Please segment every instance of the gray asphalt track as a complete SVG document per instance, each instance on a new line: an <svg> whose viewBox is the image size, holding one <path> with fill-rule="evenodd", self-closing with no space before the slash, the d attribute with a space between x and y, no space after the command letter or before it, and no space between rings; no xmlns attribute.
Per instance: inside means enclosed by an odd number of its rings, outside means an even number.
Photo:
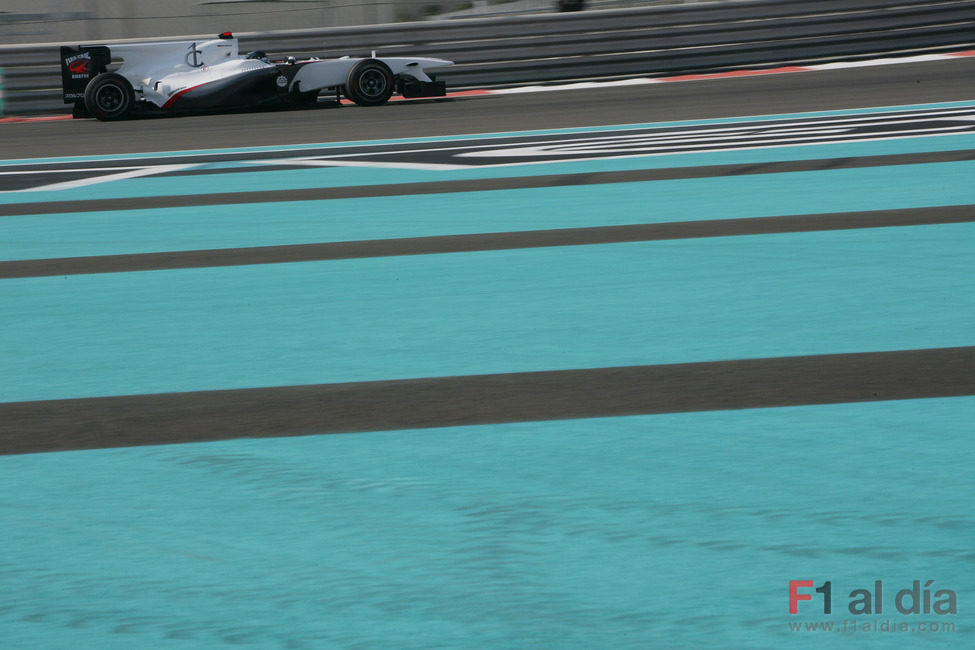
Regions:
<svg viewBox="0 0 975 650"><path fill-rule="evenodd" d="M353 106L315 110L136 120L112 123L83 120L0 124L1 159L14 159L112 153L128 153L346 141L606 125L900 105L975 99L975 56L951 60L836 70L558 92L464 97L439 101L420 101L365 108Z"/></svg>
<svg viewBox="0 0 975 650"><path fill-rule="evenodd" d="M332 384L0 404L0 454L267 437L439 427L525 421L852 402L969 395L975 393L975 347L695 363Z"/></svg>

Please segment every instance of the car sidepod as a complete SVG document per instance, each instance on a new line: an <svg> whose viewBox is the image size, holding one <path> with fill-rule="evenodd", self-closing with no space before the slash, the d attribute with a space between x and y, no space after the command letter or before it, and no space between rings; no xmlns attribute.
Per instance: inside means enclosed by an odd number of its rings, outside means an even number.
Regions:
<svg viewBox="0 0 975 650"><path fill-rule="evenodd" d="M269 105L282 103L287 87L287 79L283 83L283 94L281 84L278 80L281 76L276 67L267 67L240 73L176 91L161 108L178 112L193 112L264 107Z"/></svg>

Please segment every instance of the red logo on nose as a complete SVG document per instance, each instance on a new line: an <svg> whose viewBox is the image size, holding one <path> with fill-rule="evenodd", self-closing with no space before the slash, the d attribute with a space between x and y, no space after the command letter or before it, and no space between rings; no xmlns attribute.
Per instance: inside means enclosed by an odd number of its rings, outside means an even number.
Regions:
<svg viewBox="0 0 975 650"><path fill-rule="evenodd" d="M84 74L88 73L89 69L89 61L85 59L80 59L73 62L69 65L69 70L73 73L80 74Z"/></svg>

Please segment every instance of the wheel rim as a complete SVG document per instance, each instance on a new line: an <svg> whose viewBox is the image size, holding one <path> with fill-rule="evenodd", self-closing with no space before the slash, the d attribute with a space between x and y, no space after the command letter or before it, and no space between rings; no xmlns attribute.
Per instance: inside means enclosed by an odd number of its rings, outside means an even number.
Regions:
<svg viewBox="0 0 975 650"><path fill-rule="evenodd" d="M110 113L115 111L124 105L125 99L124 92L118 86L112 85L105 85L97 91L95 98L97 107L101 110Z"/></svg>
<svg viewBox="0 0 975 650"><path fill-rule="evenodd" d="M388 87L388 80L382 70L373 68L365 71L359 76L359 85L361 93L368 98L373 98L382 97L385 93Z"/></svg>

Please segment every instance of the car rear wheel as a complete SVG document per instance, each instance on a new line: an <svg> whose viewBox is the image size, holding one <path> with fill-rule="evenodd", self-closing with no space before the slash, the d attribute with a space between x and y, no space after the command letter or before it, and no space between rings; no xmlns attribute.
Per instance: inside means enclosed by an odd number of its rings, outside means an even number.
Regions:
<svg viewBox="0 0 975 650"><path fill-rule="evenodd" d="M128 115L134 102L134 94L131 86L126 78L116 73L103 73L94 77L87 85L84 96L84 101L86 109L99 120L108 121L122 119Z"/></svg>
<svg viewBox="0 0 975 650"><path fill-rule="evenodd" d="M357 64L349 73L345 87L345 95L357 104L364 106L374 106L386 103L394 91L395 84L392 72L386 64L376 59L366 59Z"/></svg>

